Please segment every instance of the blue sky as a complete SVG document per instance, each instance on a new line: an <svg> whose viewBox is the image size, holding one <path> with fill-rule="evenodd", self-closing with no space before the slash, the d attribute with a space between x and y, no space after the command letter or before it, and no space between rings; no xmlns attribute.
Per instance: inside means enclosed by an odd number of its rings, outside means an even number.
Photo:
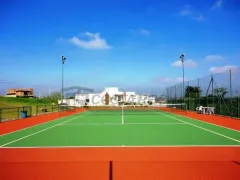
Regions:
<svg viewBox="0 0 240 180"><path fill-rule="evenodd" d="M238 73L240 62L240 0L203 0L199 1L181 0L171 0L165 1L153 0L131 1L127 0L115 1L79 0L58 1L54 0L40 0L36 1L28 0L2 0L0 7L0 86L5 88L16 86L38 86L46 90L49 86L53 91L61 87L61 64L60 55L64 55L67 59L65 66L65 86L71 86L75 85L86 86L96 89L102 89L107 86L116 86L130 90L138 89L148 93L153 87L155 91L161 91L166 87L181 82L182 73L179 57L182 53L186 53L185 66L186 79L190 80L210 74L230 69Z"/></svg>

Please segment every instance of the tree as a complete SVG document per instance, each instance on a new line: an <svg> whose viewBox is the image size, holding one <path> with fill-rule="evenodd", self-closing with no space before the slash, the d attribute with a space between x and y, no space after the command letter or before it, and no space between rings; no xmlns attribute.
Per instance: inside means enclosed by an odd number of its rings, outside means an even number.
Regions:
<svg viewBox="0 0 240 180"><path fill-rule="evenodd" d="M154 103L151 101L146 102L149 104L147 105L152 105Z"/></svg>
<svg viewBox="0 0 240 180"><path fill-rule="evenodd" d="M53 102L57 103L58 101L59 100L60 100L62 96L61 93L62 92L56 91L54 92L53 92L48 96L44 98L47 99L48 99Z"/></svg>
<svg viewBox="0 0 240 180"><path fill-rule="evenodd" d="M228 92L226 88L220 87L222 88L215 88L214 91L214 95L219 96L225 97L225 96Z"/></svg>
<svg viewBox="0 0 240 180"><path fill-rule="evenodd" d="M200 87L191 86L187 86L185 90L185 98L190 98L188 97L193 98L199 98L200 96L201 91Z"/></svg>

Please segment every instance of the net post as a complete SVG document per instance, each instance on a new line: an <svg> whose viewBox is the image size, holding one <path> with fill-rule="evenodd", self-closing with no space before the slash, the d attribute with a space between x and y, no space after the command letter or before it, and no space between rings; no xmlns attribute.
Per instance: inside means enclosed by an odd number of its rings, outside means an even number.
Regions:
<svg viewBox="0 0 240 180"><path fill-rule="evenodd" d="M109 180L113 180L113 168L112 165L113 167L113 162L111 161L109 161Z"/></svg>

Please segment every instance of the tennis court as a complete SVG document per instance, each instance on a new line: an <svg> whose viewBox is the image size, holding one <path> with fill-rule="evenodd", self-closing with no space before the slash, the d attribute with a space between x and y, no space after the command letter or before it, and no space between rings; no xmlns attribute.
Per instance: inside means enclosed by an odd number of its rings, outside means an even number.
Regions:
<svg viewBox="0 0 240 180"><path fill-rule="evenodd" d="M62 118L6 134L0 136L0 148L15 148L19 147L23 148L48 147L81 147L142 147L175 146L180 147L187 146L240 146L240 135L239 131L224 127L192 119L172 113L159 110L160 109L146 107L144 108L122 108L93 108L81 113Z"/></svg>

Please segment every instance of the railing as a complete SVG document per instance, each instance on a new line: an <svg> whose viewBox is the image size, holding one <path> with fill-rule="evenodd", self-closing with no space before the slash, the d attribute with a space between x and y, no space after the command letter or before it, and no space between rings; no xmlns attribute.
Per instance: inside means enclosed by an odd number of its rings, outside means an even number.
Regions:
<svg viewBox="0 0 240 180"><path fill-rule="evenodd" d="M75 110L75 107L73 106L68 106L50 105L41 105L39 106L30 106L18 107L4 108L0 108L0 122L4 122L13 120L26 118L35 115L35 116L50 113L64 111L68 111ZM27 114L26 115L26 117L24 116L23 118L23 113Z"/></svg>
<svg viewBox="0 0 240 180"><path fill-rule="evenodd" d="M17 107L5 108L0 108L0 122L8 121L11 120L20 119L22 118L22 114L20 113L26 112L27 116L27 117L31 117L32 115L32 107L30 106L25 106L21 107Z"/></svg>
<svg viewBox="0 0 240 180"><path fill-rule="evenodd" d="M59 112L60 108L60 106L56 105L38 105L40 106L36 106L36 115L44 114L49 113L55 112Z"/></svg>

